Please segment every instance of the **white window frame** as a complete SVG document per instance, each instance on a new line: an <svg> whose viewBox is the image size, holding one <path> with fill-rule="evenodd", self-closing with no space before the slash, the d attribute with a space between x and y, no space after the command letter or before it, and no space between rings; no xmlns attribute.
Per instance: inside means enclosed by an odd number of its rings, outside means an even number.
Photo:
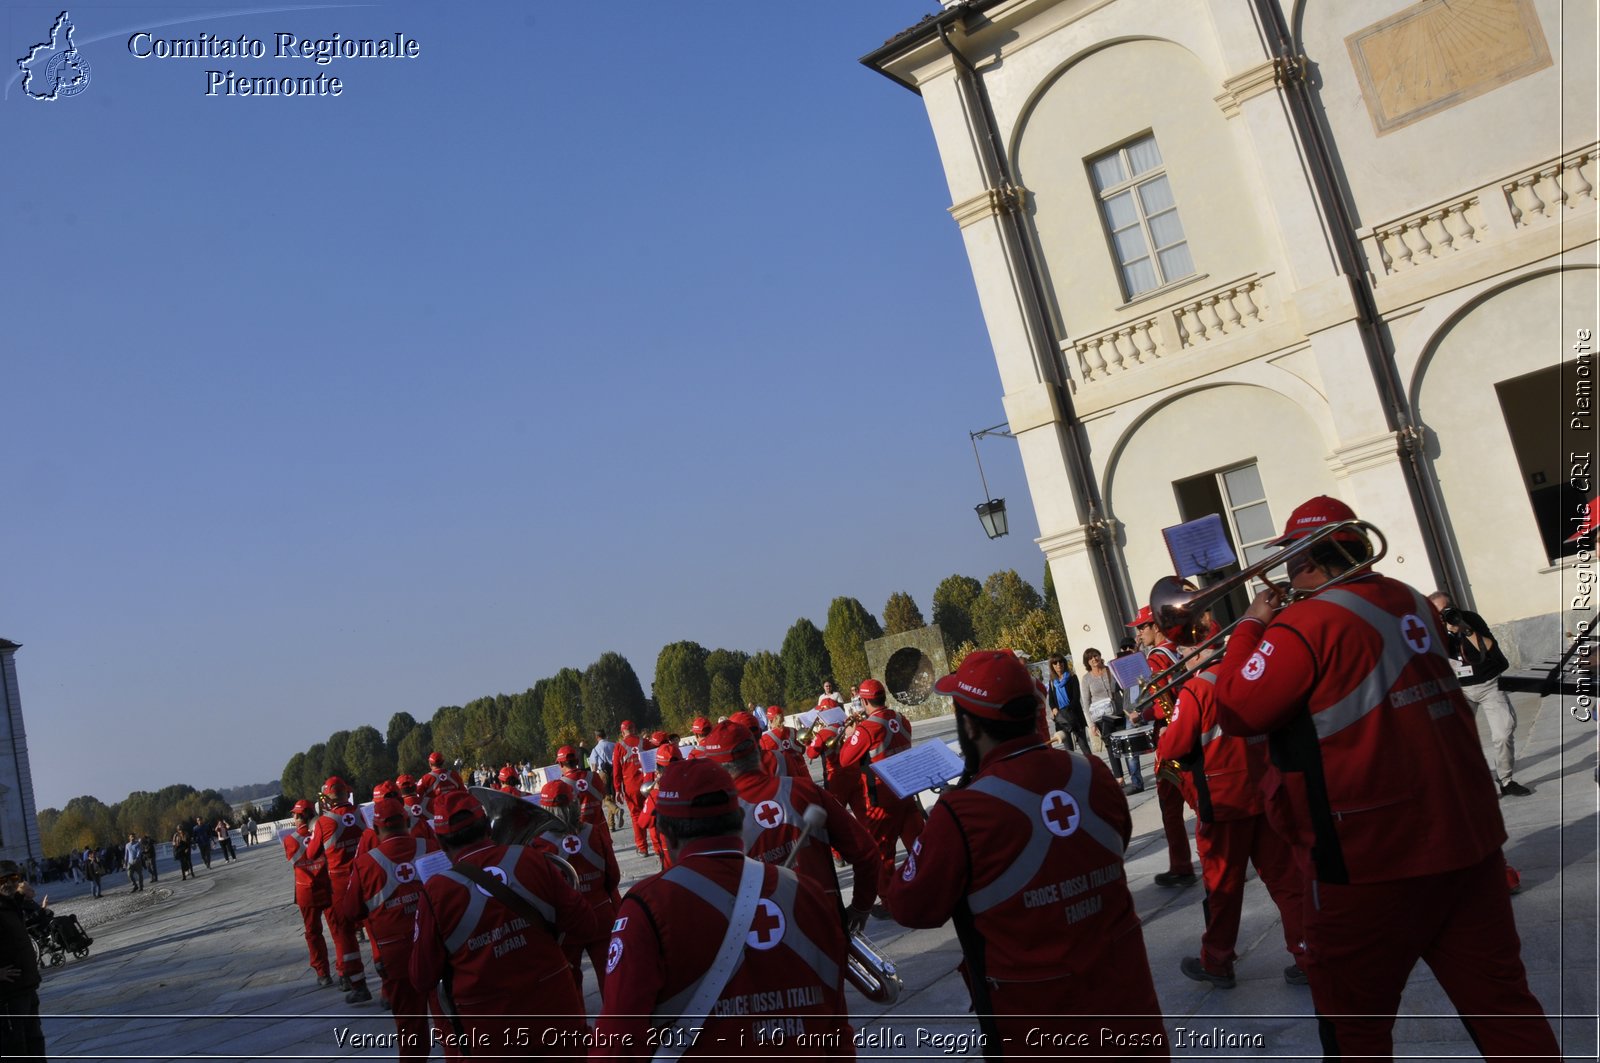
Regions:
<svg viewBox="0 0 1600 1063"><path fill-rule="evenodd" d="M1173 205L1170 210L1182 228L1177 201L1164 154L1154 168L1135 174L1129 148L1146 140L1156 143L1153 132L1146 131L1109 150L1090 157L1085 163L1091 186L1095 192L1111 258L1115 264L1119 283L1126 301L1130 302L1197 275L1187 231L1183 230L1183 240L1157 247L1138 187L1166 177L1168 190L1172 193ZM1109 207L1110 201L1124 192L1129 192L1137 224L1145 242L1146 257L1155 276L1155 283L1139 290L1132 289L1125 264L1119 256L1113 227ZM1095 175L1095 164L1112 156L1119 156L1123 171L1131 177L1101 189ZM1182 246L1189 252L1190 270L1181 276L1167 277L1161 263L1160 252Z"/></svg>

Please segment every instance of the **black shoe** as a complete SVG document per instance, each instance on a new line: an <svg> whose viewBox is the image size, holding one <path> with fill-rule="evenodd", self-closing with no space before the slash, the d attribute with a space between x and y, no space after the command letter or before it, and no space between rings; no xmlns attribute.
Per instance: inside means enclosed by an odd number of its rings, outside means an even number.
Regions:
<svg viewBox="0 0 1600 1063"><path fill-rule="evenodd" d="M1145 788L1142 784L1130 784L1123 786L1123 792L1127 795L1136 795L1144 792Z"/></svg>
<svg viewBox="0 0 1600 1063"><path fill-rule="evenodd" d="M1307 986L1309 982L1307 975L1298 964L1291 964L1284 969L1284 978L1287 984L1295 986Z"/></svg>
<svg viewBox="0 0 1600 1063"><path fill-rule="evenodd" d="M1501 797L1518 797L1531 795L1534 792L1514 780L1500 786L1500 793Z"/></svg>
<svg viewBox="0 0 1600 1063"><path fill-rule="evenodd" d="M1219 988L1230 989L1236 987L1236 977L1231 974L1223 975L1215 974L1206 970L1198 957L1187 957L1181 961L1181 970L1188 977L1196 981L1207 982Z"/></svg>
<svg viewBox="0 0 1600 1063"><path fill-rule="evenodd" d="M1153 879L1157 885L1163 888L1175 888L1193 886L1197 881L1197 876L1193 873L1175 873L1170 871L1156 874Z"/></svg>
<svg viewBox="0 0 1600 1063"><path fill-rule="evenodd" d="M345 997L346 1003L352 1005L370 1002L373 998L364 980L355 986Z"/></svg>
<svg viewBox="0 0 1600 1063"><path fill-rule="evenodd" d="M317 983L318 987L332 987L334 984L334 979L329 975L322 975L317 978Z"/></svg>
<svg viewBox="0 0 1600 1063"><path fill-rule="evenodd" d="M349 977L345 975L340 975L338 983L338 988L343 992L348 992L353 991L354 986Z"/></svg>

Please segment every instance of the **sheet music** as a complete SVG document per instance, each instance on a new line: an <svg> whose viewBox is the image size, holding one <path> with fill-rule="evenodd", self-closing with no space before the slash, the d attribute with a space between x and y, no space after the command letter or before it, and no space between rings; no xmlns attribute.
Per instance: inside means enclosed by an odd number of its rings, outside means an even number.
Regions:
<svg viewBox="0 0 1600 1063"><path fill-rule="evenodd" d="M944 786L961 775L965 766L963 760L943 742L928 741L872 764L870 769L899 797L904 798L935 786Z"/></svg>
<svg viewBox="0 0 1600 1063"><path fill-rule="evenodd" d="M1236 563L1237 557L1228 541L1221 515L1212 513L1198 519L1162 529L1162 534L1173 562L1175 574L1180 577L1188 577L1221 569Z"/></svg>
<svg viewBox="0 0 1600 1063"><path fill-rule="evenodd" d="M366 827L370 829L373 828L374 802L368 802L360 805L359 810Z"/></svg>
<svg viewBox="0 0 1600 1063"><path fill-rule="evenodd" d="M639 753L639 758L641 770L644 774L651 774L656 772L656 753L654 749L641 749Z"/></svg>
<svg viewBox="0 0 1600 1063"><path fill-rule="evenodd" d="M436 850L425 855L414 862L414 866L421 880L425 882L435 875L450 869L452 865L451 861L447 854L441 850Z"/></svg>
<svg viewBox="0 0 1600 1063"><path fill-rule="evenodd" d="M1107 666L1124 690L1137 693L1142 687L1143 681L1149 678L1152 674L1148 661L1141 651L1106 662Z"/></svg>
<svg viewBox="0 0 1600 1063"><path fill-rule="evenodd" d="M792 724L800 732L811 730L820 714L819 710L814 709L802 712L793 717Z"/></svg>

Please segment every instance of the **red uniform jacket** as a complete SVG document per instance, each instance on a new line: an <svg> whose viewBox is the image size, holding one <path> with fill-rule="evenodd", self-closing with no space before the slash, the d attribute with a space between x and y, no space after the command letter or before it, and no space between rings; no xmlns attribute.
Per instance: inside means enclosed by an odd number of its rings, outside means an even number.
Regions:
<svg viewBox="0 0 1600 1063"><path fill-rule="evenodd" d="M358 810L347 804L342 804L319 816L313 826L306 854L313 859L325 855L336 901L343 892L352 870L356 853L365 824Z"/></svg>
<svg viewBox="0 0 1600 1063"><path fill-rule="evenodd" d="M792 728L787 726L770 728L761 735L759 742L762 749L770 752L784 760L788 775L808 775L808 770L805 763L802 746Z"/></svg>
<svg viewBox="0 0 1600 1063"><path fill-rule="evenodd" d="M447 988L457 1010L464 1014L568 1014L568 996L576 998L568 963L558 941L564 933L575 943L588 942L605 930L597 924L591 907L548 858L534 847L496 845L486 841L477 847L454 855L455 864L468 863L485 869L535 909L540 918L535 923L511 909L454 869L436 874L426 882L418 908L410 974L415 987L426 992L448 973ZM575 1008L581 1014L581 998Z"/></svg>
<svg viewBox="0 0 1600 1063"><path fill-rule="evenodd" d="M450 789L465 789L465 784L460 775L452 769L446 769L442 771L430 771L419 780L417 786L417 793L424 807L430 811L434 795Z"/></svg>
<svg viewBox="0 0 1600 1063"><path fill-rule="evenodd" d="M295 877L295 902L299 907L321 909L330 907L333 897L324 857L308 857L306 850L312 834L307 826L297 826L295 833L286 833L282 838L286 857L293 865Z"/></svg>
<svg viewBox="0 0 1600 1063"><path fill-rule="evenodd" d="M602 801L607 795L606 783L595 773L585 768L564 768L561 775L572 787L578 799L580 819L606 830L609 836L609 829Z"/></svg>
<svg viewBox="0 0 1600 1063"><path fill-rule="evenodd" d="M389 949L396 946L410 948L419 896L424 887L414 865L426 854L438 848L436 843L403 835L381 840L378 845L357 857L349 886L339 902L341 917L351 923L365 920L370 937L383 953L387 963L391 960Z"/></svg>
<svg viewBox="0 0 1600 1063"><path fill-rule="evenodd" d="M1409 585L1372 573L1282 609L1269 627L1247 619L1230 639L1215 689L1222 730L1244 736L1268 734L1272 766L1265 781L1268 820L1310 860L1317 880L1330 883L1364 883L1416 877L1475 865L1498 849L1506 837L1494 781L1481 751L1471 707L1460 690L1449 661L1441 623L1431 604Z"/></svg>
<svg viewBox="0 0 1600 1063"><path fill-rule="evenodd" d="M581 822L578 831L568 835L554 830L541 835L536 839L548 845L551 852L561 857L577 872L579 892L603 920L608 927L614 912L610 906L619 899L617 892L620 881L620 873L609 834L597 829L591 824Z"/></svg>
<svg viewBox="0 0 1600 1063"><path fill-rule="evenodd" d="M1265 737L1245 738L1224 734L1218 726L1214 686L1218 675L1210 668L1190 677L1181 688L1167 728L1163 732L1156 751L1159 760L1177 760L1186 772L1185 796L1201 821L1209 823L1251 817L1263 813L1261 782L1267 768Z"/></svg>
<svg viewBox="0 0 1600 1063"><path fill-rule="evenodd" d="M823 724L813 732L813 736L805 751L805 756L808 760L823 759L823 775L826 782L840 768L840 757L838 748L829 748L829 745L840 731L839 727Z"/></svg>
<svg viewBox="0 0 1600 1063"><path fill-rule="evenodd" d="M885 884L882 898L896 921L907 927L936 928L959 914L969 920L983 944L983 973L997 982L1031 983L1073 975L1092 985L1114 966L1120 939L1141 927L1124 876L1123 853L1131 833L1131 817L1125 797L1103 761L1048 747L1031 735L1002 744L983 759L978 773L966 787L942 793L912 854Z"/></svg>
<svg viewBox="0 0 1600 1063"><path fill-rule="evenodd" d="M886 708L875 708L867 718L856 725L849 738L844 742L840 752L840 766L847 771L860 765L875 762L910 748L912 743L910 722L900 713ZM872 804L891 811L916 799L913 798L897 799L886 786L879 786L868 774L865 785Z"/></svg>
<svg viewBox="0 0 1600 1063"><path fill-rule="evenodd" d="M1152 675L1158 675L1174 666L1183 657L1183 651L1172 641L1168 640L1149 650L1146 655ZM1167 721L1175 700L1170 693L1162 693L1154 701L1149 711L1152 721ZM1153 685L1154 689L1165 691L1175 677L1175 674L1166 680Z"/></svg>
<svg viewBox="0 0 1600 1063"><path fill-rule="evenodd" d="M619 738L613 751L613 779L620 785L625 785L628 789L636 791L642 774L639 753L643 746L641 736L629 734Z"/></svg>
<svg viewBox="0 0 1600 1063"><path fill-rule="evenodd" d="M761 895L738 965L698 1032L680 1031L685 1043L694 1037L683 1058L737 1055L746 1058L791 1054L854 1058L854 1043L842 981L847 946L836 907L812 882L774 865L764 865ZM677 867L639 882L623 899L609 945L602 1011L597 1020L591 1059L651 1059L662 1040L652 1040L651 1027L669 1026L679 1019L721 946L745 861L736 837L696 839L683 847ZM797 1032L816 1038L811 1045L796 1045ZM621 1034L629 1034L630 1045L620 1045Z"/></svg>
<svg viewBox="0 0 1600 1063"><path fill-rule="evenodd" d="M873 836L831 795L823 791L807 776L776 777L759 773L743 773L733 779L745 814L742 840L747 855L762 862L781 864L788 858L803 829L805 810L814 805L822 807L827 814L825 826L812 832L792 867L832 896L841 892L829 849L837 850L854 868L853 907L865 911L876 899L881 860Z"/></svg>

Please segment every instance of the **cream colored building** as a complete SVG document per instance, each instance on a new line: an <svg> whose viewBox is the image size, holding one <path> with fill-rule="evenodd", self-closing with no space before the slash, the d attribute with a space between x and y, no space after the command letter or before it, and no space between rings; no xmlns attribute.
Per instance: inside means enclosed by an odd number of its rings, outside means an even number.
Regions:
<svg viewBox="0 0 1600 1063"><path fill-rule="evenodd" d="M1597 328L1596 5L1530 0L966 0L906 30L862 60L924 99L998 364L1007 419L1018 440L1048 557L1074 645L1114 646L1154 580L1173 571L1160 529L1215 511L1246 558L1258 557L1296 504L1319 493L1339 496L1388 536L1385 571L1427 590L1445 586L1496 626L1514 657L1543 656L1557 647L1557 632L1593 615L1569 606L1593 575L1592 556L1561 544L1594 479L1578 456L1594 454L1592 354L1582 340Z"/></svg>

